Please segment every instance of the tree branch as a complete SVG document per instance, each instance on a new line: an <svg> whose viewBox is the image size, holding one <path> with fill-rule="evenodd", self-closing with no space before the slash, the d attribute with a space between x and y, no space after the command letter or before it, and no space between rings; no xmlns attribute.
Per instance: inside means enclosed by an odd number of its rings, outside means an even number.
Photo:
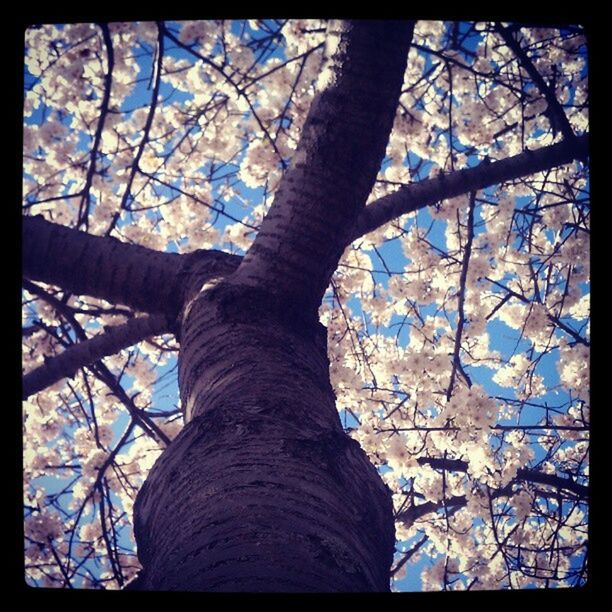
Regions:
<svg viewBox="0 0 612 612"><path fill-rule="evenodd" d="M372 189L387 143L399 97L414 23L400 21L357 21L339 25L330 21L333 36L337 36L338 44L327 68L329 79L327 87L316 96L311 106L289 169L285 172L270 210L235 276L243 286L254 286L282 301L298 313L315 313L344 248L352 225Z"/></svg>
<svg viewBox="0 0 612 612"><path fill-rule="evenodd" d="M530 304L532 302L527 297L513 290L499 282L489 278L490 277L484 277L487 281L497 286L506 291L506 294L487 317L488 320L510 297L514 297L526 304ZM557 317L547 312L547 317L550 321L568 334L577 342L585 346L590 347L590 342L581 336L573 329L564 323Z"/></svg>
<svg viewBox="0 0 612 612"><path fill-rule="evenodd" d="M556 475L542 473L535 470L519 469L514 481L503 487L491 491L491 497L494 498L511 495L513 482L520 481L547 485L574 493L582 500L588 499L588 487L581 485L570 479L563 478ZM414 505L398 514L395 519L409 526L421 517L445 508L454 508L459 509L467 504L467 499L464 495L447 498L440 502L428 501L418 505ZM439 469L447 469L457 471L467 471L467 463L463 461L438 459L421 458L417 460L421 465L428 464Z"/></svg>
<svg viewBox="0 0 612 612"><path fill-rule="evenodd" d="M553 474L549 474L532 469L520 468L517 473L516 480L518 480L547 485L568 491L573 493L582 499L587 499L589 490L588 486L582 485L570 478L564 478ZM421 465L428 465L433 468L453 471L468 472L468 462L463 460L422 457L416 460Z"/></svg>
<svg viewBox="0 0 612 612"><path fill-rule="evenodd" d="M466 291L466 283L472 244L474 233L474 212L476 196L476 192L470 193L470 201L468 211L467 228L467 236L459 283L457 312L458 320L455 337L451 375L449 385L446 394L447 401L450 401L454 386L457 369L461 367L460 354L462 335L465 322L464 307Z"/></svg>
<svg viewBox="0 0 612 612"><path fill-rule="evenodd" d="M222 76L236 91L236 96L244 98L255 120L272 147L282 166L285 170L286 163L277 147L276 143L263 123L257 111L246 92L247 87L241 87L234 81L232 77L225 73L224 69L208 58L195 51L192 46L184 44L177 38L166 27L162 22L160 31L178 46L199 59L205 64L210 66Z"/></svg>
<svg viewBox="0 0 612 612"><path fill-rule="evenodd" d="M443 508L463 507L467 504L467 500L466 496L454 496L444 500L444 502L440 502L428 501L418 505L414 505L407 509L401 512L395 517L397 521L401 522L408 526L412 525L417 520L423 516L437 511Z"/></svg>
<svg viewBox="0 0 612 612"><path fill-rule="evenodd" d="M109 302L124 304L138 311L154 314L164 314L168 317L176 317L181 306L187 286L185 272L190 269L195 257L198 263L197 270L199 280L205 280L207 276L224 276L237 268L241 258L220 251L202 250L183 255L162 252L122 242L113 237L100 237L46 221L42 216L24 216L22 220L23 241L22 250L22 273L27 278L55 285L77 295L87 295L103 299Z"/></svg>
<svg viewBox="0 0 612 612"><path fill-rule="evenodd" d="M173 253L164 253L140 246L123 243L112 237L98 237L47 221L41 216L23 216L23 275L29 278L56 285L79 295L91 295L111 302L125 304L141 312L175 314L179 311L183 295L179 273L186 256ZM517 155L506 159L411 184L367 206L358 216L351 241L402 215L448 198L524 176L586 156L588 152L588 133L575 139ZM208 261L204 251L198 251L199 267L204 268L210 261L217 276L237 269L242 258L217 251L211 251Z"/></svg>
<svg viewBox="0 0 612 612"><path fill-rule="evenodd" d="M411 557L415 555L422 546L426 543L429 538L429 536L425 534L410 550L404 553L400 561L398 561L394 568L391 569L391 576L393 577L407 562Z"/></svg>
<svg viewBox="0 0 612 612"><path fill-rule="evenodd" d="M567 117L553 90L544 80L537 68L518 42L513 36L511 31L499 22L496 26L497 32L501 35L505 43L513 52L521 65L526 71L545 99L548 105L548 113L551 126L553 130L553 135L559 128L565 140L571 140L575 135Z"/></svg>
<svg viewBox="0 0 612 612"><path fill-rule="evenodd" d="M90 190L96 169L96 159L100 149L100 143L105 121L109 108L112 83L112 77L114 65L114 54L111 36L108 25L104 23L98 24L102 31L104 41L107 51L108 70L104 79L104 92L97 127L94 137L94 141L90 156L90 161L86 177L85 184L81 193L81 201L79 206L78 221L78 228L84 223L86 230L88 227L88 220L90 197Z"/></svg>
<svg viewBox="0 0 612 612"><path fill-rule="evenodd" d="M588 141L589 137L588 133L578 137L532 151L527 150L520 154L496 162L483 162L476 167L457 171L450 174L441 174L437 178L427 179L403 187L393 193L379 199L365 207L359 216L349 242L351 242L400 216L420 209L445 199L461 195L542 171L554 167L569 163L575 159L584 159L588 154Z"/></svg>
<svg viewBox="0 0 612 612"><path fill-rule="evenodd" d="M103 333L71 346L58 356L45 359L45 364L35 369L23 376L22 387L22 400L66 377L73 377L80 368L90 365L102 358L113 354L137 343L148 337L159 335L169 330L170 324L164 315L153 315L130 319L124 324L107 328Z"/></svg>
<svg viewBox="0 0 612 612"><path fill-rule="evenodd" d="M131 193L131 189L136 173L139 169L139 163L145 147L149 140L149 136L159 97L164 50L164 36L160 25L158 23L158 41L157 52L156 75L151 102L143 131L143 135L138 147L135 157L131 166L130 174L121 200L120 209L114 215L107 231L107 236L111 233L118 221L122 210L129 210L129 200Z"/></svg>
<svg viewBox="0 0 612 612"><path fill-rule="evenodd" d="M167 446L169 439L144 410L139 409L128 395L112 373L103 361L99 360L89 366L97 378L107 385L116 396L126 407L132 418L145 432L156 440L161 441ZM83 328L76 319L70 307L31 282L27 281L24 284L29 291L47 302L66 318L80 342L86 342L88 339Z"/></svg>

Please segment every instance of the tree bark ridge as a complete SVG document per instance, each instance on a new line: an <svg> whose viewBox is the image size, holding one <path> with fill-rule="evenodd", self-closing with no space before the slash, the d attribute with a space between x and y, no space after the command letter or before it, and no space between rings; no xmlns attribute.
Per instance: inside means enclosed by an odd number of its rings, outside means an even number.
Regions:
<svg viewBox="0 0 612 612"><path fill-rule="evenodd" d="M384 154L398 102L414 25L410 22L361 21L343 25L333 32L339 40L329 68L330 84L313 100L297 149L277 191L274 202L235 277L238 282L263 288L287 301L294 308L313 311L317 309L344 248L353 224L372 188Z"/></svg>
<svg viewBox="0 0 612 612"><path fill-rule="evenodd" d="M388 591L388 569L392 561L394 540L391 497L359 446L341 432L313 435L300 426L266 413L264 401L252 406L247 400L235 405L235 412L225 411L192 420L153 469L136 501L136 528L139 556L145 568L140 588L152 590L262 592L307 592Z"/></svg>

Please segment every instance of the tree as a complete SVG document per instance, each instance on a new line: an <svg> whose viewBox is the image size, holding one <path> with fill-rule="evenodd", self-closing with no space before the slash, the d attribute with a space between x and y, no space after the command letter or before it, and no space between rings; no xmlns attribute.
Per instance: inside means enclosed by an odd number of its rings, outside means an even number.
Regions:
<svg viewBox="0 0 612 612"><path fill-rule="evenodd" d="M35 25L26 31L23 253L24 295L23 362L26 573L31 585L176 590L287 591L385 591L418 571L424 589L512 588L582 584L586 581L588 501L589 210L586 45L581 26L543 27L495 23L268 21ZM178 366L179 401L169 402L159 388Z"/></svg>

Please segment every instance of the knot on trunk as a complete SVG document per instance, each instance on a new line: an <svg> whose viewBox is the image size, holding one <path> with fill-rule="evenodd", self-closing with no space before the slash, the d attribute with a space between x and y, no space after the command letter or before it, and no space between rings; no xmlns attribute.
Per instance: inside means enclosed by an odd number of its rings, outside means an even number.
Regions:
<svg viewBox="0 0 612 612"><path fill-rule="evenodd" d="M200 291L189 302L189 306L201 301L199 307L214 308L219 321L226 324L246 324L264 328L269 325L281 326L300 338L313 340L317 346L326 350L327 346L327 329L318 321L318 312L314 309L305 309L303 305L292 300L290 296L286 297L271 293L261 288L235 283L231 276L224 279L218 278L213 279L209 276L200 287ZM185 307L183 318L189 317L190 307Z"/></svg>

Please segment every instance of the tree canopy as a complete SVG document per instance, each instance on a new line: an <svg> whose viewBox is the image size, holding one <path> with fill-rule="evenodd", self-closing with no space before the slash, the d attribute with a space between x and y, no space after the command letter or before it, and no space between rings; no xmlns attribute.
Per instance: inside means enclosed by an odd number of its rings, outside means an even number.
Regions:
<svg viewBox="0 0 612 612"><path fill-rule="evenodd" d="M384 159L367 204L353 225L342 228L349 239L318 312L326 329L331 378L342 423L368 455L393 493L397 550L391 576L394 590L495 589L584 585L587 578L590 302L587 46L582 26L541 27L531 24L416 21L406 71ZM64 588L122 588L139 570L131 524L135 497L157 457L183 427L183 412L175 389L179 340L173 316L185 296L180 272L203 267L202 283L214 283L237 268L255 239L286 171L302 161L294 156L308 112L333 75L328 62L336 44L333 21L295 19L33 25L25 33L25 86L23 142L23 325L25 564L28 584ZM93 268L78 255L86 249L98 249L105 268ZM316 147L334 147L328 131L310 125ZM291 259L279 257L279 278L291 273ZM129 284L125 261L141 270ZM57 257L40 257L53 242Z"/></svg>

